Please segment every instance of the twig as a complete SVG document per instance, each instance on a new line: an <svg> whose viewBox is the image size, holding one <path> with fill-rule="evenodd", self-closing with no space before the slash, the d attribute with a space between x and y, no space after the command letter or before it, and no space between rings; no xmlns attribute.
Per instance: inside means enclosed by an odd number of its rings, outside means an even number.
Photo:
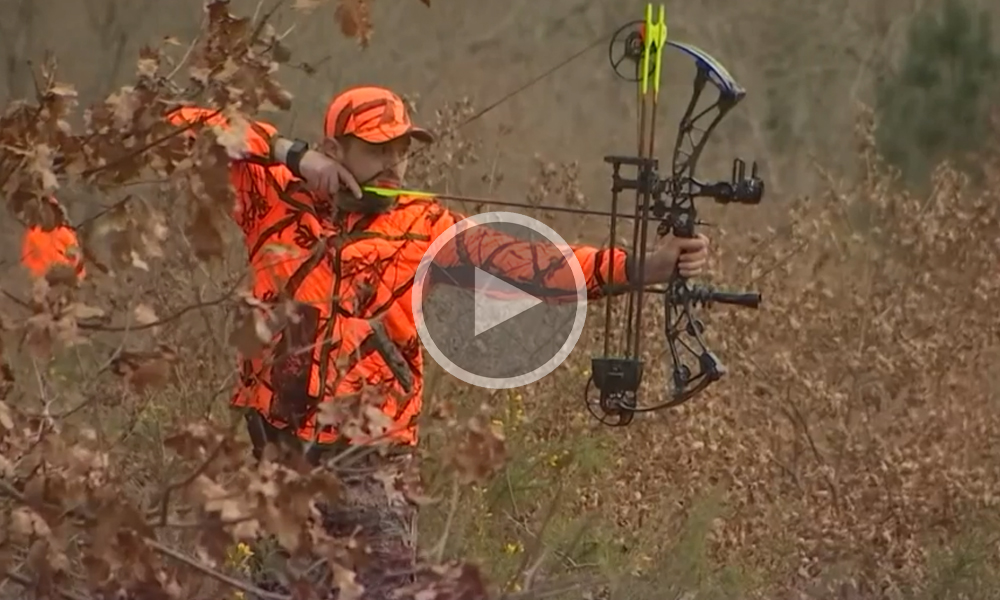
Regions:
<svg viewBox="0 0 1000 600"><path fill-rule="evenodd" d="M560 478L559 482L551 503L535 537L534 541L529 549L525 552L517 571L518 575L530 580L548 554L542 547L544 531L551 522L556 512L556 507L559 503L564 490L565 482L565 478ZM504 594L500 596L500 600L510 600L505 589ZM538 555L534 563L529 568L528 563L536 554ZM509 585L504 587L509 588Z"/></svg>
<svg viewBox="0 0 1000 600"><path fill-rule="evenodd" d="M577 563L570 555L563 551L556 549L552 553L561 559L567 567L574 569L580 569L598 567L599 563ZM504 510L505 517L513 523L518 528L533 539L535 539L535 534L523 523L518 520L518 518ZM570 545L571 547L576 545L582 536L583 529L582 528Z"/></svg>
<svg viewBox="0 0 1000 600"><path fill-rule="evenodd" d="M256 22L262 8L264 0L258 0L258 1L255 7L254 12L251 18L251 22Z"/></svg>
<svg viewBox="0 0 1000 600"><path fill-rule="evenodd" d="M0 480L0 492L17 501L23 504L27 504L27 500L23 493L21 492L15 487L5 480Z"/></svg>
<svg viewBox="0 0 1000 600"><path fill-rule="evenodd" d="M592 577L582 578L574 578L574 581L564 583L547 585L541 589L528 590L512 594L506 594L502 597L508 600L541 600L545 598L560 596L564 594L578 590L585 586L592 587L597 585L603 582L603 578Z"/></svg>
<svg viewBox="0 0 1000 600"><path fill-rule="evenodd" d="M205 472L215 459L219 457L226 446L227 439L223 438L212 450L199 466L192 471L189 475L178 481L170 484L165 488L161 494L160 501L156 503L158 507L157 512L160 517L159 525L162 526L167 523L167 512L170 496L173 492L189 485ZM238 421L234 420L230 425L230 434L234 430Z"/></svg>
<svg viewBox="0 0 1000 600"><path fill-rule="evenodd" d="M798 254L809 243L806 241L801 242L789 252L766 268L756 277L752 278L749 284L753 284L769 275L777 269L787 263L792 258Z"/></svg>
<svg viewBox="0 0 1000 600"><path fill-rule="evenodd" d="M31 589L33 586L33 582L28 578L24 576L8 570L4 572L4 578L14 582L26 589ZM62 589L57 589L56 592L59 596L67 600L90 600L89 596L84 596Z"/></svg>
<svg viewBox="0 0 1000 600"><path fill-rule="evenodd" d="M829 464L825 457L820 451L815 441L807 420L797 405L792 399L791 385L786 388L785 403L795 417L799 424L816 461L820 466L829 468ZM820 470L831 494L834 508L839 511L841 507L839 489L836 483L825 468Z"/></svg>
<svg viewBox="0 0 1000 600"><path fill-rule="evenodd" d="M515 516L520 519L521 515L516 500L510 476L510 469L505 467L504 471L506 487Z"/></svg>
<svg viewBox="0 0 1000 600"><path fill-rule="evenodd" d="M264 28L280 7L284 4L284 0L277 0L268 12L262 17L257 25L251 33L249 39L245 41L249 45L259 40ZM256 21L259 11L263 4L263 0L260 0L255 11L254 17L251 22Z"/></svg>
<svg viewBox="0 0 1000 600"><path fill-rule="evenodd" d="M458 501L460 494L460 490L458 480L454 478L453 482L451 498L449 510L443 530L432 552L437 563L442 561L446 545L458 506Z"/></svg>
<svg viewBox="0 0 1000 600"><path fill-rule="evenodd" d="M104 207L95 214L90 217L84 219L71 227L75 230L81 230L97 219L125 205L133 198L133 194L128 194L123 198L108 206Z"/></svg>
<svg viewBox="0 0 1000 600"><path fill-rule="evenodd" d="M200 34L194 37L180 60L171 72L167 75L166 79L171 80L173 79L190 57L193 51L200 39ZM203 14L201 22L199 26L199 31L203 29L206 18Z"/></svg>
<svg viewBox="0 0 1000 600"><path fill-rule="evenodd" d="M296 24L293 23L285 32L277 36L276 37L277 41L281 41L285 39L295 28Z"/></svg>
<svg viewBox="0 0 1000 600"><path fill-rule="evenodd" d="M155 328L176 320L193 311L220 305L231 299L233 294L243 281L238 279L235 284L221 296L212 300L208 300L198 303L188 305L165 317L149 323L121 326L109 326L94 324L79 323L78 327L84 330L110 332L132 332Z"/></svg>
<svg viewBox="0 0 1000 600"><path fill-rule="evenodd" d="M125 155L96 167L84 171L80 176L84 179L89 179L97 174L117 167L129 160L141 155L151 149L180 135L187 133L203 122L207 122L216 117L222 113L222 109L217 109L203 118L176 129L169 133L150 141Z"/></svg>
<svg viewBox="0 0 1000 600"><path fill-rule="evenodd" d="M182 563L218 581L240 590L255 597L270 600L293 600L291 595L277 593L265 590L235 578L225 575L190 557L164 545L156 540L146 539L146 543L151 549L160 554Z"/></svg>

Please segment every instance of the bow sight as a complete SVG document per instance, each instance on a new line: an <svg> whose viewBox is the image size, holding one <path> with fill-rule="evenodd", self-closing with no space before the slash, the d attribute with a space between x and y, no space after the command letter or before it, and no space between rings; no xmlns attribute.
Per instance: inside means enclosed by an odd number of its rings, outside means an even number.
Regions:
<svg viewBox="0 0 1000 600"><path fill-rule="evenodd" d="M692 284L677 273L665 288L647 290L644 279L649 220L656 219L658 236L695 237L695 226L699 224L694 200L705 197L721 204L734 203L756 205L763 199L764 187L755 162L748 177L745 163L737 158L729 181L705 182L695 179L695 167L709 135L729 110L745 97L745 91L719 62L693 45L667 41L665 10L661 4L654 22L652 5L646 5L646 20L628 23L616 32L609 46L609 60L616 74L629 81L639 83L639 148L637 156L607 156L604 161L612 165L611 241L616 239L616 221L619 216L632 218L634 224L630 256L635 257L634 282L627 294L624 334L624 351L616 356L611 353L612 296L606 299L605 316L604 356L592 358L592 374L586 390L588 409L603 422L613 425L629 425L637 412L647 412L676 406L690 399L723 376L727 369L703 342L704 323L693 315L693 308L718 303L757 308L761 300L759 293L727 292ZM694 59L696 67L693 93L679 125L669 176L659 174L659 161L653 157L656 117L663 49L669 46ZM643 303L645 291L663 295L665 307L665 335L672 362L668 400L651 407L639 406L638 395L645 367L640 353L643 330ZM627 189L637 192L634 215L619 215L619 194ZM694 114L702 94L709 81L720 92L714 103ZM621 173L623 167L635 168L635 177L625 178ZM623 70L623 64L632 66L632 73ZM699 126L699 122L710 117L710 122ZM590 397L595 389L598 396L596 401Z"/></svg>

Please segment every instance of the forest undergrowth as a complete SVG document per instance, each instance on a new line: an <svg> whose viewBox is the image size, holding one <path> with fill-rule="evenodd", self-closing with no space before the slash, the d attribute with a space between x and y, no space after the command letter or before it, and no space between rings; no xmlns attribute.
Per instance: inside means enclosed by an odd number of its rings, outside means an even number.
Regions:
<svg viewBox="0 0 1000 600"><path fill-rule="evenodd" d="M715 279L720 286L760 289L765 300L759 312L712 309L708 318L709 341L732 370L726 380L682 408L640 420L628 429L601 429L586 411L580 398L590 356L600 350L599 327L593 327L563 368L541 382L512 393L495 409L509 445L519 450L490 484L462 494L480 510L465 515L469 534L455 546L513 574L548 509L553 489L562 489L560 515L550 524L554 564L567 573L601 567L618 580L616 598L998 598L997 453L992 437L996 426L998 317L993 304L998 287L998 185L1000 176L995 159L984 158L989 181L979 188L944 163L933 174L931 192L918 197L898 187L898 175L875 154L873 115L861 106L856 134L862 178L848 182L817 167L829 183L825 194L810 198L780 199L765 209L775 224L766 231L714 230ZM666 357L651 364L644 391L650 395L665 387ZM663 353L659 324L649 327L647 362ZM463 387L449 386L446 394L470 399ZM588 323L600 324L604 316L596 305Z"/></svg>
<svg viewBox="0 0 1000 600"><path fill-rule="evenodd" d="M996 506L1000 451L994 448L998 316L993 300L999 290L1000 159L983 156L985 181L975 186L945 163L936 169L927 195L909 194L874 150L874 119L861 106L856 134L861 176L850 181L816 167L828 181L826 193L806 198L768 198L763 210L772 226L761 232L725 226L711 230L718 284L761 289L765 303L758 312L708 310L709 343L730 367L729 377L686 406L639 420L629 429L604 429L590 417L581 399L591 356L600 347L601 307L594 304L586 332L570 359L551 376L522 389L497 392L463 386L432 366L427 385L422 474L386 472L386 482L423 504L421 540L425 561L412 594L421 600L483 597L668 599L739 598L1000 598ZM283 308L262 306L247 295L247 275L235 227L226 221L232 199L223 165L236 137L205 128L189 153L163 113L181 101L214 106L238 123L294 101L274 78L284 50L268 24L230 15L225 2L211 2L204 36L190 44L173 40L142 52L134 81L84 113L75 106L75 92L49 62L39 70L37 98L8 104L0 120L0 180L8 213L27 223L53 223L44 198L101 203L99 214L80 226L89 275L80 285L60 269L32 287L2 283L3 369L0 406L0 596L96 598L120 592L139 598L217 598L236 592L261 595L233 562L233 548L268 532L306 564L326 563L342 600L358 597L351 567L359 557L351 540L332 538L310 519L312 501L336 496L336 478L276 459L254 466L238 418L226 406L236 378L234 349L248 354L280 332ZM474 108L463 100L439 110L431 125L443 140L414 164L415 184L439 189L461 171L481 167L480 148L455 128ZM530 196L539 202L580 204L574 165L543 164ZM658 323L648 328L646 396L664 388L667 364ZM382 426L361 403L354 412L328 411L324 418L372 432ZM564 237L591 240L601 222L555 221ZM365 15L342 13L346 34L364 37ZM484 182L498 176L496 165L486 165Z"/></svg>

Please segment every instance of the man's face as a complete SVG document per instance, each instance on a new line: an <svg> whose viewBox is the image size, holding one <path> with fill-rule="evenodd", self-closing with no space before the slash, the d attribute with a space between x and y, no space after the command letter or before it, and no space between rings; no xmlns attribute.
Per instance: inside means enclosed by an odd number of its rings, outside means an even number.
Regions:
<svg viewBox="0 0 1000 600"><path fill-rule="evenodd" d="M379 144L375 144L353 137L346 139L340 145L341 159L360 184L382 187L398 188L403 185L408 164L407 156L411 143L411 136L404 135L391 141Z"/></svg>

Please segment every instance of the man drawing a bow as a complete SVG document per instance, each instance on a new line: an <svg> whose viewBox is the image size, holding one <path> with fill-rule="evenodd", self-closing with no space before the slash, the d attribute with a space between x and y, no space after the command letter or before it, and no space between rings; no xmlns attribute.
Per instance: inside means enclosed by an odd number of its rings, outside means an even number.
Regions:
<svg viewBox="0 0 1000 600"><path fill-rule="evenodd" d="M244 411L257 458L269 443L304 453L315 465L355 444L367 444L374 440L353 439L316 419L324 404L343 402L374 389L391 426L384 436L394 448L386 457L372 452L341 477L348 490L342 502L326 510L326 523L333 535L349 536L357 532L371 555L357 575L368 599L385 599L392 590L409 582L417 558L413 536L415 507L390 496L373 474L388 461L405 462L418 439L414 420L422 408L423 364L411 303L414 275L422 257L435 238L464 218L428 196L367 197L358 183L401 189L407 172L407 155L413 142L432 143L433 134L412 124L403 100L388 89L370 86L352 88L335 97L327 107L321 142L314 148L279 136L274 127L256 122L248 129L245 154L230 162L230 178L237 197L233 217L242 229L254 275L254 296L264 301L294 301L298 314L260 356L241 357L241 384L230 403ZM441 268L485 267L511 281L530 282L555 250L550 244L533 245L485 227L475 227L457 239L451 251L439 253L435 260ZM709 242L706 237L682 238L667 236L646 256L644 280L651 284L669 281L675 269L688 278L700 275L706 266ZM601 298L607 285L621 286L636 278L634 257L619 249L576 246L572 249L584 272L589 299ZM228 126L216 110L183 107L170 114L177 126L202 121L215 126ZM569 267L546 273L545 286L576 290ZM398 352L398 364L390 364L379 344L387 339Z"/></svg>

